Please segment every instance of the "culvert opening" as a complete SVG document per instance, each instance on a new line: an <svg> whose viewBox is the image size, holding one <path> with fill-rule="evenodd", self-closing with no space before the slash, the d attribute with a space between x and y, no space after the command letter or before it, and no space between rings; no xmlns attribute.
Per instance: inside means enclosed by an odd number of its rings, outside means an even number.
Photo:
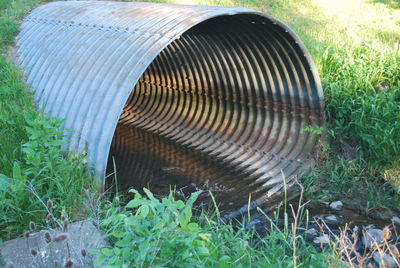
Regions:
<svg viewBox="0 0 400 268"><path fill-rule="evenodd" d="M120 189L147 187L157 193L166 193L172 188L186 193L200 189L212 192L225 207L246 205L250 192L256 204L266 202L283 187L282 174L289 178L299 170L313 152L317 138L315 134L305 131L306 126L323 125L323 109L321 88L304 50L293 36L280 25L263 16L252 14L241 14L230 16L222 16L207 20L191 28L165 48L148 67L135 86L122 112L112 141L107 168L107 174L114 172L114 161Z"/></svg>

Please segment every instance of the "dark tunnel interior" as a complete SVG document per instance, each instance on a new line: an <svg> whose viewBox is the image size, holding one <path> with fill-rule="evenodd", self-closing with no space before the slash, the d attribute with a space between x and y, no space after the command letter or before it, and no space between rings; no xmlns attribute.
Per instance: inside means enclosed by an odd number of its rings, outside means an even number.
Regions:
<svg viewBox="0 0 400 268"><path fill-rule="evenodd" d="M317 84L306 56L294 38L280 26L259 15L242 14L214 18L201 23L187 31L163 50L146 70L135 86L121 116L113 139L108 163L107 174L117 171L119 189L149 187L154 193L167 194L171 188L185 194L198 190L211 191L225 207L247 204L250 192L253 199L268 199L283 187L282 173L288 178L302 167L314 150L317 138L314 134L304 131L305 126L324 124L321 115L322 107ZM108 177L108 185L112 184L113 175Z"/></svg>

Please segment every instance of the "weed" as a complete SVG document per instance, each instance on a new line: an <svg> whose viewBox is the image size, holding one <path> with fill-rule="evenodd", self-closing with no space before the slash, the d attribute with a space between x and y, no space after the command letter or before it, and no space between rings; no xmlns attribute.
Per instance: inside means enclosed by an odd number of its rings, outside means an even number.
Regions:
<svg viewBox="0 0 400 268"><path fill-rule="evenodd" d="M315 126L307 125L304 129L305 132L313 133L314 134L321 135L324 131L324 127L320 126Z"/></svg>
<svg viewBox="0 0 400 268"><path fill-rule="evenodd" d="M360 153L350 159L335 155L325 165L315 169L305 179L308 192L313 184L319 186L317 191L308 194L323 198L350 197L357 196L366 201L367 210L371 207L384 207L395 208L400 206L399 197L389 184L382 183L384 177L397 177L400 145L400 91L399 12L398 5L392 1L374 1L366 2L343 0L332 2L322 0L312 1L305 0L293 1L202 0L184 2L194 4L242 5L272 14L286 22L298 32L313 55L320 71L325 91L328 123L327 132L335 139L350 141L360 148ZM144 197L137 194L128 207L118 207L118 200L107 212L103 225L107 230L114 247L101 250L102 257L97 262L145 264L174 266L201 265L225 267L277 266L312 265L317 267L326 266L332 256L316 253L296 232L296 223L291 227L286 220L283 232L271 220L270 233L263 240L247 228L245 223L236 225L222 224L205 214L196 219L191 216L191 204L174 200L171 196L158 200L149 193ZM39 200L53 199L53 209L73 215L80 200L82 190L90 178L85 172L85 161L83 157L66 156L59 151L62 139L59 120L46 119L36 111L31 94L27 91L18 70L5 59L6 51L18 29L18 19L40 1L36 0L13 1L0 0L0 173L0 236L4 238L13 237L22 232L31 220L38 223L56 219ZM89 208L93 212L99 207L95 201ZM310 127L309 131L323 131ZM386 246L386 253L394 249ZM125 240L135 245L128 247ZM390 172L381 173L390 166ZM345 242L340 248L349 248Z"/></svg>
<svg viewBox="0 0 400 268"><path fill-rule="evenodd" d="M112 205L105 211L105 217L101 225L106 231L111 243L111 247L92 252L100 255L95 264L102 265L136 267L160 266L165 267L182 267L186 266L195 267L281 267L306 265L312 263L316 266L326 266L331 259L329 254L317 253L311 245L306 244L305 240L298 234L299 228L298 224L302 219L303 210L302 206L297 209L291 208L296 220L293 224L286 222L286 226L283 231L277 227L276 220L270 220L271 226L268 226L268 235L261 237L252 229L248 227L246 220L232 224L222 222L216 213L216 218L203 211L198 217L192 217L192 209L199 192L193 194L186 203L180 200L174 200L172 193L167 197L159 199L155 198L152 193L144 189L146 196L142 196L137 191L131 190L136 196L123 208Z"/></svg>
<svg viewBox="0 0 400 268"><path fill-rule="evenodd" d="M116 213L112 210L107 212L109 216L102 222L102 226L108 229L107 234L114 246L113 248L103 248L101 251L101 256L96 260L95 265L100 266L107 260L108 264L113 266L144 267L152 266L156 264L162 264L163 266L176 267L182 264L191 265L195 264L201 256L208 255L209 234L201 232L199 225L192 220L192 206L197 197L201 193L193 193L185 205L182 200L174 200L172 193L167 197L157 200L149 190L145 189L146 197L144 197L134 190L130 190L135 194L133 201L128 202L123 213Z"/></svg>
<svg viewBox="0 0 400 268"><path fill-rule="evenodd" d="M85 168L86 163L82 156L67 156L59 150L62 143L62 131L60 127L61 121L57 119L47 119L41 114L36 111L32 96L27 90L27 86L22 81L22 77L18 69L6 60L6 52L18 30L18 19L28 11L31 6L35 5L40 1L31 0L27 1L0 1L0 64L0 198L0 236L6 239L14 237L21 232L30 220L40 222L46 214L37 198L32 195L28 188L32 186L36 189L38 195L43 199L51 199L55 201L59 210L63 210L70 215L76 214L78 205L82 202L81 193L83 188L90 179Z"/></svg>
<svg viewBox="0 0 400 268"><path fill-rule="evenodd" d="M11 174L7 176L3 174L0 175L0 201L0 226L3 226L0 232L1 235L10 237L21 231L23 225L27 223L31 219L38 221L43 218L46 214L37 198L28 190L35 188L38 196L42 199L53 199L57 204L57 209L62 209L71 215L76 211L74 208L83 201L82 190L89 180L89 176L86 175L84 158L76 157L65 157L59 148L61 144L61 131L58 129L60 122L56 120L50 121L40 116L33 118L26 115L27 119L26 126L26 131L28 135L28 141L22 144L21 156L20 160L13 163Z"/></svg>
<svg viewBox="0 0 400 268"><path fill-rule="evenodd" d="M306 189L306 195L312 199L325 200L360 200L360 207L366 208L366 213L373 208L383 208L397 210L400 206L400 196L396 193L397 189L390 185L390 183L384 181L384 176L378 167L369 165L366 161L359 157L351 160L346 159L342 156L333 156L320 167L313 168L311 172L303 176L302 179Z"/></svg>
<svg viewBox="0 0 400 268"><path fill-rule="evenodd" d="M334 131L335 135L348 140L354 140L358 142L366 158L375 163L388 164L399 159L400 155L400 105L399 101L400 95L400 72L398 66L400 62L400 53L398 49L383 48L381 44L364 44L349 51L349 48L326 52L323 59L324 86L327 100L327 114L329 125ZM383 84L387 85L387 92L380 89Z"/></svg>
<svg viewBox="0 0 400 268"><path fill-rule="evenodd" d="M357 250L357 245L360 241L360 233L350 229L347 223L340 231L339 236L330 231L330 233L335 240L330 246L330 250L342 258L345 262L347 267L375 267L373 264L372 259L378 260L381 259L381 263L377 263L379 267L398 267L400 263L399 252L397 248L398 244L398 239L396 239L396 235L392 236L392 231L395 232L394 227L386 226L382 232L382 241L379 242L380 238L374 237L366 230L363 231L363 241L369 240L371 245L369 248L367 247L362 251ZM391 265L388 260L389 255L392 258L393 264ZM380 258L376 256L374 256L379 254Z"/></svg>
<svg viewBox="0 0 400 268"><path fill-rule="evenodd" d="M26 245L26 251L21 250L20 255L25 254L29 254L31 255L24 258L26 262L30 261L30 267L61 267L59 264L62 264L62 267L72 267L76 264L80 267L88 267L85 265L90 265L92 268L92 257L87 255L87 251L83 246L83 241L81 240L78 245L74 244L75 240L70 239L72 235L79 237L76 233L81 231L76 229L76 228L72 231L67 228L68 221L63 213L59 219L53 213L53 201L49 200L45 203L37 194L34 189L31 189L40 202L51 217L47 217L42 221L46 223L42 227L46 231L37 232L37 224L31 221L29 224L29 231L25 233ZM70 259L73 256L75 260Z"/></svg>

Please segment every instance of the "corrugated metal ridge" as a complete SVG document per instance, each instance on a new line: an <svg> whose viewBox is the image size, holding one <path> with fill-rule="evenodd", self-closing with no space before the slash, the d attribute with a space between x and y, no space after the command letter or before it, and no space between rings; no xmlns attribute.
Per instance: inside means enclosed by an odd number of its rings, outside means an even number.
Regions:
<svg viewBox="0 0 400 268"><path fill-rule="evenodd" d="M306 125L325 125L323 94L318 74L309 53L299 39L288 27L271 17L249 9L239 8L175 5L168 4L77 1L48 3L35 9L25 18L16 42L17 53L26 78L31 85L40 108L48 115L65 119L63 128L72 130L66 137L68 141L67 150L79 153L86 151L89 165L100 180L104 179L111 143L118 123L133 126L169 139L188 148L208 155L231 166L256 184L261 182L269 197L281 187L278 183L281 170L289 175L294 174L313 152L317 136L303 131ZM117 136L112 146L120 148Z"/></svg>

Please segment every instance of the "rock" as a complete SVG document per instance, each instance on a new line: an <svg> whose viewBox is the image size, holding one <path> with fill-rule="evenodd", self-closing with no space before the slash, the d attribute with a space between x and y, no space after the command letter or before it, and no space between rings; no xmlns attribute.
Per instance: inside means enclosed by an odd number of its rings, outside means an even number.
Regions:
<svg viewBox="0 0 400 268"><path fill-rule="evenodd" d="M352 232L358 234L360 230L361 229L357 226L354 226L352 231L354 231Z"/></svg>
<svg viewBox="0 0 400 268"><path fill-rule="evenodd" d="M322 201L320 202L321 206L327 207L328 209L329 205L329 202L325 201Z"/></svg>
<svg viewBox="0 0 400 268"><path fill-rule="evenodd" d="M331 202L329 205L330 209L337 211L340 211L342 209L343 205L344 204L340 201L333 201L335 202Z"/></svg>
<svg viewBox="0 0 400 268"><path fill-rule="evenodd" d="M381 266L386 268L387 267L396 268L397 266L395 259L391 256L387 254L385 254L382 256L379 252L375 252L373 255L373 258L375 262L379 264L379 267L381 267Z"/></svg>
<svg viewBox="0 0 400 268"><path fill-rule="evenodd" d="M318 215L313 218L317 221L325 223L328 225L337 225L341 223L342 222L338 215Z"/></svg>
<svg viewBox="0 0 400 268"><path fill-rule="evenodd" d="M391 219L392 222L398 225L400 225L400 218L396 216L393 216Z"/></svg>
<svg viewBox="0 0 400 268"><path fill-rule="evenodd" d="M339 217L335 215L330 215L326 217L325 218L325 222L328 224L332 224L336 225L341 223L341 221Z"/></svg>
<svg viewBox="0 0 400 268"><path fill-rule="evenodd" d="M365 247L369 249L371 249L375 248L378 243L378 245L383 242L383 234L382 230L378 229L368 229L364 231L364 232L362 240Z"/></svg>
<svg viewBox="0 0 400 268"><path fill-rule="evenodd" d="M375 225L371 224L368 225L364 228L367 230L371 229L375 229L376 228Z"/></svg>
<svg viewBox="0 0 400 268"><path fill-rule="evenodd" d="M311 228L307 230L306 230L304 234L305 234L306 239L311 240L318 236L318 232L315 228Z"/></svg>
<svg viewBox="0 0 400 268"><path fill-rule="evenodd" d="M323 236L316 237L313 241L314 244L328 244L330 243L330 239L328 235L326 234L321 235Z"/></svg>
<svg viewBox="0 0 400 268"><path fill-rule="evenodd" d="M69 225L68 230L68 239L61 242L54 241L47 243L45 239L45 231L31 234L28 238L24 237L8 241L0 248L0 254L4 259L6 263L12 262L15 267L35 267L39 268L55 267L54 262L57 262L57 267L63 267L67 260L70 259L74 261L74 267L94 267L90 264L97 258L91 254L89 250L98 249L108 246L108 244L103 237L102 233L95 227L91 221L80 221ZM60 239L63 234L61 231L51 230L49 232L53 241L56 236ZM82 255L86 255L84 258Z"/></svg>

